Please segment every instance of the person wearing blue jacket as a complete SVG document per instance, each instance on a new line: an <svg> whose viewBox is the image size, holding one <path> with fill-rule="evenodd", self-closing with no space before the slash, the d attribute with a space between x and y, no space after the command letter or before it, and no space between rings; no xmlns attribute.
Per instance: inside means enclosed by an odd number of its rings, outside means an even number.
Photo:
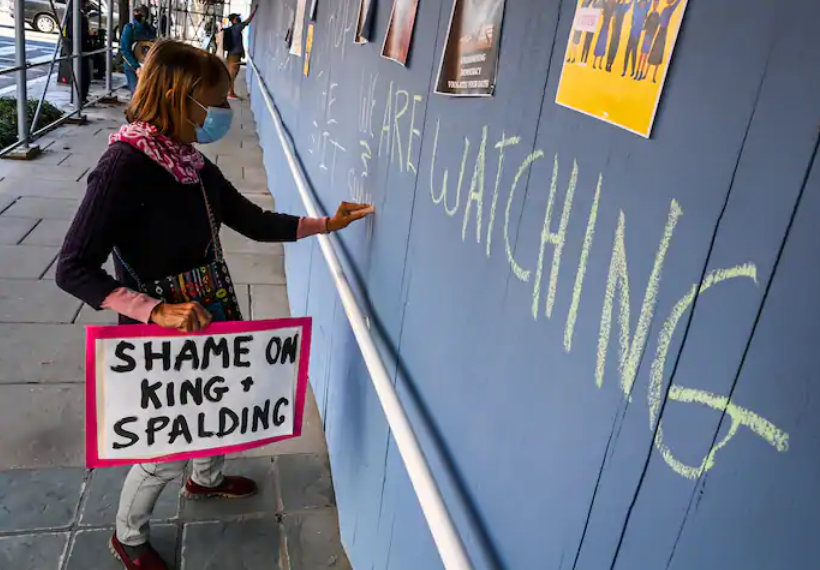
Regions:
<svg viewBox="0 0 820 570"><path fill-rule="evenodd" d="M128 86L132 96L135 91L137 86L140 69L140 64L133 50L134 44L139 41L143 41L156 39L156 32L152 26L148 23L149 11L147 7L143 5L134 8L133 20L126 25L121 33L120 47L124 62L124 70Z"/></svg>

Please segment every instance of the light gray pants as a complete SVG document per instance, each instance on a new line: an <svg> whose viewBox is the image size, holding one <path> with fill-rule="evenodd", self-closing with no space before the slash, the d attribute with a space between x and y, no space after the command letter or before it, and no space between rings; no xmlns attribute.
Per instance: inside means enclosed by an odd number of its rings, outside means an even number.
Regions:
<svg viewBox="0 0 820 570"><path fill-rule="evenodd" d="M121 543L130 546L138 546L149 541L149 522L156 503L167 483L182 476L187 465L188 461L178 461L165 463L148 463L134 465L127 476L121 494L116 523L117 537ZM225 456L193 459L192 480L198 485L205 487L218 487L222 482Z"/></svg>

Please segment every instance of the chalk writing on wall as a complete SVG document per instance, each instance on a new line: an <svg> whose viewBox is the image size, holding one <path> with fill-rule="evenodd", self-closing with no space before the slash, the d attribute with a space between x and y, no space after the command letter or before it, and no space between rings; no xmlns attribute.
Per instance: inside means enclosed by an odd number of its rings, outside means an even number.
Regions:
<svg viewBox="0 0 820 570"><path fill-rule="evenodd" d="M630 331L632 301L627 261L626 238L627 213L620 211L613 242L599 331L598 352L594 372L596 386L603 387L613 317L617 306L620 388L626 398L631 399L641 355L647 346L651 323L655 313L663 269L676 226L684 212L676 200L672 200L656 253L652 270L645 289L635 330ZM783 453L788 449L788 435L761 416L728 400L705 391L688 389L673 384L668 396L671 401L700 404L728 414L732 421L729 433L713 446L699 467L689 467L678 461L664 441L662 426L658 426L654 442L666 463L681 476L694 479L714 466L717 452L729 443L742 425ZM556 200L559 160L555 155L551 184L533 283L532 317L538 319L542 292L545 288L544 313L550 319L558 294L557 287L564 246L578 180L578 164L574 161L556 230L552 230ZM564 349L570 352L597 220L604 176L599 176L587 222L564 332ZM430 190L433 203L441 206L449 219L457 215L461 201L461 191L471 145L469 138L464 139L458 182L453 189L449 184L449 170L445 168L440 175L441 184L436 185L437 157L441 122L437 120L430 163ZM487 127L483 127L462 224L462 240L466 242L469 219L476 219L476 242L480 244L486 155ZM521 162L509 190L505 212L504 235L505 253L512 272L521 282L531 282L532 270L524 267L516 260L509 230L511 206L520 179L537 160L544 158L543 151L535 150ZM653 365L649 398L651 415L656 414L662 386L665 352L677 321L692 299L687 296L659 334L658 345L664 356ZM498 169L487 233L487 255L491 252L492 235L505 149L518 144L520 139L503 135L498 145ZM544 278L544 258L547 243L553 246L553 256L548 279ZM729 272L715 274L723 280L745 274ZM701 293L715 284L706 279L701 287ZM655 418L651 417L650 427L654 429Z"/></svg>
<svg viewBox="0 0 820 570"><path fill-rule="evenodd" d="M425 99L390 81L380 83L377 71L361 75L356 141L349 142L359 147L359 164L348 170L347 189L353 201L371 201L370 176L373 160L383 160L394 166L399 175L424 176L433 204L440 206L447 219L459 219L462 241L481 244L483 236L486 257L492 256L499 202L503 203L503 252L511 271L520 282L532 287L531 317L537 321L542 315L552 321L560 309L559 278L570 262L574 267L574 280L563 325L563 350L570 354L577 340L575 330L582 301L588 302L583 295L593 244L601 239L596 230L605 178L599 174L589 211L584 213L585 230L578 261L564 258L575 201L579 192L580 165L573 160L565 188L559 187L562 171L559 155L552 156L552 177L535 260L528 263L516 256L516 239L511 232L513 203L530 170L548 157L541 149L518 151L522 139L502 131L496 140L489 125L482 126L479 142L462 135L457 174L438 160L442 136L440 119L435 119L434 131L426 136L433 142L426 173L419 172L417 154L422 133L415 121L424 116ZM619 210L616 229L611 242L608 268L597 339L597 356L590 372L595 385L604 390L607 358L611 347L617 353L618 387L624 398L632 400L642 354L656 341L657 347L648 390L650 429L655 431L655 445L666 463L678 474L692 479L714 467L717 455L744 426L782 453L788 449L788 435L764 418L722 396L674 385L668 389L668 401L704 406L728 415L732 422L728 435L713 445L699 467L689 467L676 459L664 438L663 425L657 422L663 395L665 359L678 321L691 303L696 291L703 293L719 282L748 276L750 264L722 272L714 272L678 303L655 340L649 338L656 313L663 272L677 226L684 218L682 205L671 199L665 223L659 226L652 270L643 291L638 291L629 276L627 246L628 213ZM338 85L331 83L316 125L310 149L323 169L333 170L334 158L328 152L347 152L332 133L334 90ZM338 40L354 27L344 11L347 3L342 3L330 16L332 40L325 40L326 56L344 59L344 50ZM487 161L497 163L491 195L486 193ZM527 154L510 170L507 166L511 153ZM632 302L640 298L637 320L632 330ZM613 326L617 342L610 343ZM512 172L512 183L502 188ZM383 101L381 112L376 106Z"/></svg>

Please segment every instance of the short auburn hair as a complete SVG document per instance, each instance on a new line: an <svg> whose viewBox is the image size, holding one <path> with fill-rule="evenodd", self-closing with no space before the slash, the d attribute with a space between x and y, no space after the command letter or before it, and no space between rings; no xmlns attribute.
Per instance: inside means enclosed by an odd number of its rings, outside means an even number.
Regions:
<svg viewBox="0 0 820 570"><path fill-rule="evenodd" d="M198 88L210 88L218 85L221 80L230 78L227 68L220 58L209 52L181 42L170 40L159 40L151 48L141 71L136 91L126 111L126 117L129 122L145 122L155 126L161 134L173 138L178 136L187 116L188 105L193 104L188 100Z"/></svg>

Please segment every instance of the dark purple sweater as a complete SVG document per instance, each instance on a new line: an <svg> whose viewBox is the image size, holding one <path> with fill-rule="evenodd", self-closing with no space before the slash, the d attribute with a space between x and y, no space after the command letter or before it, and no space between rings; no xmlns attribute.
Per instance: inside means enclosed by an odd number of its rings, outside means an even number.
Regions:
<svg viewBox="0 0 820 570"><path fill-rule="evenodd" d="M211 231L200 185L178 183L169 172L138 150L123 142L116 142L108 148L93 171L89 174L87 192L65 240L58 262L56 278L59 287L98 310L109 294L121 286L136 290L138 286L115 257L116 279L102 268L115 246L144 283L181 273L211 261L213 254ZM206 165L200 173L217 225L224 224L252 240L266 242L296 241L299 217L265 211L241 195L212 162L206 160Z"/></svg>

